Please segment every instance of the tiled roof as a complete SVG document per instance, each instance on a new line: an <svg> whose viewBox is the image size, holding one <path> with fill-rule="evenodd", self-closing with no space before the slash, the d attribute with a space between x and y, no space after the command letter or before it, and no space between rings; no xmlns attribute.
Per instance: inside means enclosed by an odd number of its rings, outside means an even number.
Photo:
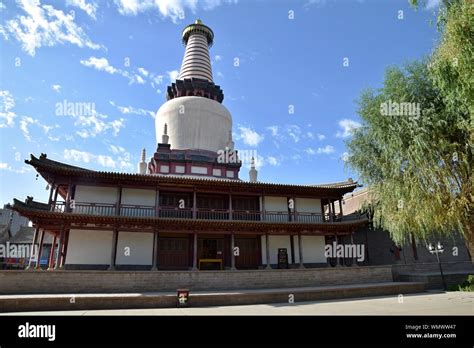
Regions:
<svg viewBox="0 0 474 348"><path fill-rule="evenodd" d="M96 181L133 182L144 184L157 185L161 184L168 185L185 185L204 186L218 188L234 189L244 191L260 191L287 194L291 193L298 194L323 194L338 196L352 191L358 186L357 182L349 181L328 184L316 185L281 184L277 183L257 182L251 182L239 180L208 178L210 177L172 176L152 175L142 174L96 171L70 165L48 159L44 154L38 158L32 155L30 160L24 162L31 165L49 182L52 180L48 174L54 174L79 177L82 179L90 178Z"/></svg>

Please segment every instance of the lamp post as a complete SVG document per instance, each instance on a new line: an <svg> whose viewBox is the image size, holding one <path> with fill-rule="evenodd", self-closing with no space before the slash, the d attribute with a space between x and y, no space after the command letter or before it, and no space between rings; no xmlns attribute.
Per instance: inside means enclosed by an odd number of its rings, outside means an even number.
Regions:
<svg viewBox="0 0 474 348"><path fill-rule="evenodd" d="M444 250L444 246L439 242L438 243L436 246L434 246L430 243L428 246L428 248L429 252L433 254L434 253L436 254L437 260L439 267L443 285L444 290L447 290L447 288L445 280L441 263L439 255L440 252L441 254Z"/></svg>

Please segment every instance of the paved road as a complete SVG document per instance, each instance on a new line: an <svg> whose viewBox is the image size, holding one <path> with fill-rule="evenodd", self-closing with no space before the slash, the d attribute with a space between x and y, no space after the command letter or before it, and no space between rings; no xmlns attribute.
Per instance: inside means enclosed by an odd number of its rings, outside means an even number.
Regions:
<svg viewBox="0 0 474 348"><path fill-rule="evenodd" d="M94 310L72 311L40 312L6 313L6 315L124 315L474 315L474 293L464 292L429 292L418 294L406 295L401 298L394 296L341 300L318 301L289 304L274 304L218 307L194 308L137 309L121 310Z"/></svg>

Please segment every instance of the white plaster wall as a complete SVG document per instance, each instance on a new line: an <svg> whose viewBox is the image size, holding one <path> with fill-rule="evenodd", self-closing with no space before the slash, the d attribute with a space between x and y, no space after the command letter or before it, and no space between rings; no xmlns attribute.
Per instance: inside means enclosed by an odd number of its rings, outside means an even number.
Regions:
<svg viewBox="0 0 474 348"><path fill-rule="evenodd" d="M223 105L216 101L202 97L190 96L171 99L163 104L157 112L155 121L157 142L161 142L161 139L165 122L168 126L169 143L172 149L202 149L216 152L225 149L232 127L232 120L231 115L227 109Z"/></svg>
<svg viewBox="0 0 474 348"><path fill-rule="evenodd" d="M288 253L288 260L291 264L291 243L289 234L282 236L269 236L270 263L275 265L278 261L278 248L286 248ZM262 247L261 246L262 252L262 256L263 264L266 264L266 237L262 235L261 239Z"/></svg>
<svg viewBox="0 0 474 348"><path fill-rule="evenodd" d="M296 208L297 212L308 213L321 213L321 204L320 199L297 198L296 198Z"/></svg>
<svg viewBox="0 0 474 348"><path fill-rule="evenodd" d="M153 233L126 232L119 232L117 246L116 265L152 265L153 241ZM126 251L130 255L126 256Z"/></svg>
<svg viewBox="0 0 474 348"><path fill-rule="evenodd" d="M82 185L77 185L74 199L76 203L84 202L97 203L108 203L115 204L117 200L118 189L115 187L86 186Z"/></svg>
<svg viewBox="0 0 474 348"><path fill-rule="evenodd" d="M66 260L66 264L110 264L113 231L82 230L76 230L72 229L70 230Z"/></svg>
<svg viewBox="0 0 474 348"><path fill-rule="evenodd" d="M303 256L303 263L326 263L327 261L326 257L324 256L325 240L324 236L302 236ZM297 248L298 240L295 236L295 242L296 246L294 251L297 252ZM299 262L299 255L298 258L298 262Z"/></svg>
<svg viewBox="0 0 474 348"><path fill-rule="evenodd" d="M156 194L155 190L145 189L140 189L122 188L122 196L121 203L123 204L134 205L155 206L155 198Z"/></svg>
<svg viewBox="0 0 474 348"><path fill-rule="evenodd" d="M303 254L303 259L304 263L326 263L327 261L324 255L325 239L323 236L302 236ZM278 264L277 256L278 252L278 248L286 248L288 253L288 261L291 265L292 258L291 257L291 238L288 234L284 236L269 236L270 252L270 264ZM294 236L294 242L295 262L297 265L300 261L299 256L299 249L298 236ZM261 236L261 242L262 258L264 266L266 263L266 241L265 236Z"/></svg>
<svg viewBox="0 0 474 348"><path fill-rule="evenodd" d="M287 213L288 209L288 205L287 198L283 197L265 196L264 199L264 206L266 211L277 212L284 212L286 213L282 215L287 217L282 218L282 216L276 216L268 215L267 213L265 220L270 221L282 221L283 218L286 222L288 219L288 215Z"/></svg>
<svg viewBox="0 0 474 348"><path fill-rule="evenodd" d="M206 167L195 166L191 166L191 173L198 174L208 174L208 168Z"/></svg>

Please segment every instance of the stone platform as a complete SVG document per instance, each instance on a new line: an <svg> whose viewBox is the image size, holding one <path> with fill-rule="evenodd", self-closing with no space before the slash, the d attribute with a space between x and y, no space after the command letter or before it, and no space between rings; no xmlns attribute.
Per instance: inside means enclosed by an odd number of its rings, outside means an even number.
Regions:
<svg viewBox="0 0 474 348"><path fill-rule="evenodd" d="M390 265L384 266L320 268L264 270L210 271L101 271L57 270L53 271L39 270L34 271L14 270L6 270L0 271L0 295L15 294L70 294L93 293L145 293L175 291L180 288L187 288L193 291L206 291L266 289L312 287L393 282L392 269Z"/></svg>
<svg viewBox="0 0 474 348"><path fill-rule="evenodd" d="M413 293L419 293L424 291L424 283L386 282L381 283L310 287L267 289L258 289L210 292L206 291L190 291L188 307L244 305L272 303L280 303L297 304L301 302L334 299L406 294ZM162 308L177 307L177 292L160 292L158 293L96 294L51 294L29 295L0 295L0 312L53 311L115 309Z"/></svg>

